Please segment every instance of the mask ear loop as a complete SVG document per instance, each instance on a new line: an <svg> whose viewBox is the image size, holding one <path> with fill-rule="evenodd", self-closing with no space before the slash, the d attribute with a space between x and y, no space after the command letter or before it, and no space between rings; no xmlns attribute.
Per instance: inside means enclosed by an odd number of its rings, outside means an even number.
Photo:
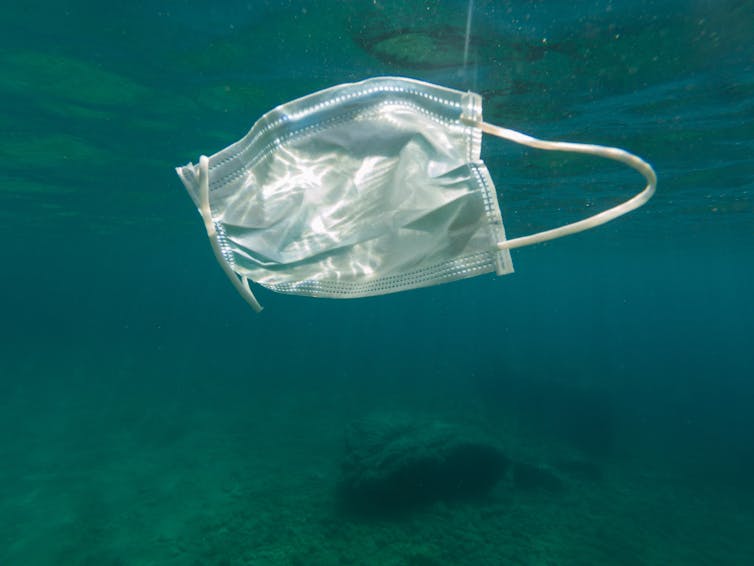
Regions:
<svg viewBox="0 0 754 566"><path fill-rule="evenodd" d="M622 149L597 145L541 140L516 131L481 122L463 119L464 121L486 133L523 145L544 150L589 154L621 162L638 171L647 181L646 187L632 198L616 206L588 218L534 234L504 241L497 244L498 249L511 249L539 243L584 231L608 222L641 206L649 200L655 192L657 181L656 174L650 165L640 158Z"/></svg>
<svg viewBox="0 0 754 566"><path fill-rule="evenodd" d="M204 221L205 227L217 260L225 273L228 277L236 289L251 307L257 312L261 312L262 308L250 289L248 279L235 273L226 260L222 253L215 225L212 218L209 201L209 159L205 156L201 156L199 162L200 207L199 211Z"/></svg>

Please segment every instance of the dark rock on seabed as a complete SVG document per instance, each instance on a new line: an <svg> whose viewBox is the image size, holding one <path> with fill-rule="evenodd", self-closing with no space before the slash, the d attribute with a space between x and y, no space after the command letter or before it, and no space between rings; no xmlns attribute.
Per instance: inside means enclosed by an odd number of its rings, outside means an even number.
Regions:
<svg viewBox="0 0 754 566"><path fill-rule="evenodd" d="M362 512L397 512L441 500L464 499L484 496L506 473L509 461L492 438L477 428L393 414L384 414L369 417L352 424L347 430L343 473L339 491L343 505L352 510Z"/></svg>

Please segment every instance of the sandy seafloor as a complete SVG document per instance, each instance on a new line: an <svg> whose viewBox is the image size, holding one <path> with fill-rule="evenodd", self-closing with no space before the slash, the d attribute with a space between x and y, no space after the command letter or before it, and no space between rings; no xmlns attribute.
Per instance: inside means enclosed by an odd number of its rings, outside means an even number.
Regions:
<svg viewBox="0 0 754 566"><path fill-rule="evenodd" d="M101 4L71 0L5 9L0 48L0 313L0 565L569 565L746 565L754 563L754 313L754 184L754 6L750 0L476 2L468 56L463 60L468 2L189 2ZM645 207L596 231L512 253L516 272L376 298L340 302L283 296L254 287L266 311L256 316L235 293L213 258L198 214L173 169L238 140L261 114L279 104L324 87L380 75L408 76L482 93L486 120L544 137L618 145L648 158L659 174L658 193ZM396 514L356 514L342 506L337 495L347 426L366 415L390 412L477 426L495 439L509 457L559 477L560 487L515 484L507 475L484 497L435 503ZM640 189L638 175L594 160L537 154L485 138L483 155L495 181L508 235L539 231L615 204Z"/></svg>
<svg viewBox="0 0 754 566"><path fill-rule="evenodd" d="M487 415L478 397L466 394L458 383L428 399L426 395L409 396L399 384L373 390L368 402L358 386L328 379L283 382L251 395L249 386L236 384L220 392L210 383L178 374L170 379L175 390L152 391L148 380L165 380L165 375L143 376L140 384L125 370L105 385L41 391L27 384L3 399L2 430L16 432L3 438L2 502L2 541L5 564L702 564L711 563L746 564L753 551L752 494L717 478L715 467L689 457L676 462L667 454L651 457L629 442L619 443L621 456L590 459L561 439L534 433L499 415ZM439 503L394 517L351 516L338 508L335 496L343 424L374 405L469 421L467 414L491 428L515 456L550 467L565 480L565 490L515 489L505 480L489 496L477 501ZM105 370L105 360L92 360L90 366L79 366L76 381ZM449 406L444 393L456 400ZM38 363L28 369L38 373Z"/></svg>

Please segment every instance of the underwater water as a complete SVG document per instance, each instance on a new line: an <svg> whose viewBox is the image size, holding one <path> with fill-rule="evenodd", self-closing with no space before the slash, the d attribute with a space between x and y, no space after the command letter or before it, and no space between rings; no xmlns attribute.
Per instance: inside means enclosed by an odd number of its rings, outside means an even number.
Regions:
<svg viewBox="0 0 754 566"><path fill-rule="evenodd" d="M754 8L752 0L669 0L483 1L470 3L452 0L149 2L100 3L74 1L21 3L4 9L0 47L0 257L2 261L0 370L0 565L279 564L283 565L598 564L750 564L754 562ZM382 75L406 76L483 94L486 121L541 137L622 147L647 159L659 174L658 192L647 205L614 222L579 235L512 252L516 273L502 277L490 275L403 293L355 300L310 299L253 288L266 310L256 315L238 295L215 262L203 224L173 168L238 141L263 112L325 87ZM474 497L441 498L373 513L344 505L339 492L348 426L374 413L481 429L518 469ZM508 236L533 233L617 204L641 188L638 174L598 159L525 150L485 136L482 154L495 182ZM456 470L460 481L479 470Z"/></svg>

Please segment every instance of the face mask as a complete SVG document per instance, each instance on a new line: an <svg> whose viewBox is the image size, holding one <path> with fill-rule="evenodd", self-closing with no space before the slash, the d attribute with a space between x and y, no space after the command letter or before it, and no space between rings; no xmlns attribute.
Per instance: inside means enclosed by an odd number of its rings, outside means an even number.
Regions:
<svg viewBox="0 0 754 566"><path fill-rule="evenodd" d="M257 121L244 138L209 158L202 156L198 165L189 164L176 170L200 212L217 259L240 294L256 311L262 310L249 287L250 280L277 292L316 297L349 298L377 295L439 284L491 272L501 275L513 272L510 249L553 239L600 225L642 205L652 196L657 180L649 164L623 150L592 145L538 140L524 134L483 123L481 96L404 78L374 78L358 83L336 86L277 107ZM648 185L630 200L587 219L528 236L506 239L495 186L480 156L482 132L534 148L592 154L620 161L641 172Z"/></svg>

